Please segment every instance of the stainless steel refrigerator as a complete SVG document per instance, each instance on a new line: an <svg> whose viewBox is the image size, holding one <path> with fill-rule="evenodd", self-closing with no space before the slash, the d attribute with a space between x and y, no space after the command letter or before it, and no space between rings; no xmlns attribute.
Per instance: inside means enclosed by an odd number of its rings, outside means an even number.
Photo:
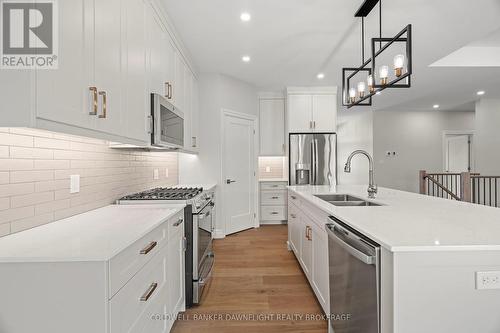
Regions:
<svg viewBox="0 0 500 333"><path fill-rule="evenodd" d="M337 137L335 133L301 133L299 134L289 134L289 179L290 185L337 185Z"/></svg>

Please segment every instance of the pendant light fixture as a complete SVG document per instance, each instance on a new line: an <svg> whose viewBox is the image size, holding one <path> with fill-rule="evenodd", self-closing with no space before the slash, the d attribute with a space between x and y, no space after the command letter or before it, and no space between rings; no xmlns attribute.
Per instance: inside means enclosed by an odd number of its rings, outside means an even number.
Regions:
<svg viewBox="0 0 500 333"><path fill-rule="evenodd" d="M382 36L382 0L364 0L364 2L355 14L355 17L361 17L361 41L362 65L359 67L347 67L342 69L343 87L343 105L349 108L356 106L372 106L372 96L379 95L381 91L390 88L407 88L411 87L412 64L412 44L411 25L408 25L394 37L387 38ZM370 14L370 13L377 4L379 5L379 37L371 38L371 58L365 61L365 31L364 18ZM394 71L390 70L390 64L385 63L377 64L377 58L383 54L385 59L385 55L390 51L389 47L397 43L402 43L405 48L405 53L400 53L393 55L393 62L392 67ZM351 84L352 79L357 80L357 89L353 88ZM361 75L362 79L358 79Z"/></svg>

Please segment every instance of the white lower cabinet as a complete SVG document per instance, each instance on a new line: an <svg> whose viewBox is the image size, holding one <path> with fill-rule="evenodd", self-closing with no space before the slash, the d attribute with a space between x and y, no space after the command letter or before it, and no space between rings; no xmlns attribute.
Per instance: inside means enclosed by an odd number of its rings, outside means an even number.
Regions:
<svg viewBox="0 0 500 333"><path fill-rule="evenodd" d="M184 223L184 212L181 210L156 228L108 260L85 261L27 262L1 263L0 271L0 332L11 333L24 333L28 332L49 333L165 333L170 331L179 312L185 310L184 262L185 258Z"/></svg>
<svg viewBox="0 0 500 333"><path fill-rule="evenodd" d="M328 237L325 229L325 225L328 220L328 214L316 209L304 202L295 194L289 192L288 196L289 200L288 209L289 213L288 230L288 242L289 248L293 251L325 313L329 314L329 273L328 250Z"/></svg>
<svg viewBox="0 0 500 333"><path fill-rule="evenodd" d="M280 182L274 182L260 181L260 224L280 224L287 220L287 199L286 190L287 182L284 181Z"/></svg>

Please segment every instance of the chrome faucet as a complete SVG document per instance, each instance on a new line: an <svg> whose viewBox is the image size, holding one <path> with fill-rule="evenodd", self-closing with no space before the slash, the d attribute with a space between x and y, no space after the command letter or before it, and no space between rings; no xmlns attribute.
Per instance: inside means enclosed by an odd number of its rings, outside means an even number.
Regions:
<svg viewBox="0 0 500 333"><path fill-rule="evenodd" d="M378 191L377 185L374 182L374 167L373 160L369 153L363 150L356 150L350 154L345 165L344 171L347 173L351 173L351 161L354 156L360 154L364 155L368 158L369 162L369 177L368 196L369 198L374 199Z"/></svg>

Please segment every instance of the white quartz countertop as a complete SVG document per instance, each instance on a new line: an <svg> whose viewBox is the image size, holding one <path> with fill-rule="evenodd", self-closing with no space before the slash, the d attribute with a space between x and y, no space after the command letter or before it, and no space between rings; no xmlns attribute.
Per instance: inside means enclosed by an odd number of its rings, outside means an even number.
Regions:
<svg viewBox="0 0 500 333"><path fill-rule="evenodd" d="M180 211L184 209L185 205L111 205L106 207L95 210L21 232L0 238L0 263L11 262L50 262L73 261L107 261L141 238Z"/></svg>
<svg viewBox="0 0 500 333"><path fill-rule="evenodd" d="M384 188L380 188L375 200L369 200L366 193L367 186L349 185L340 185L335 187L325 186L291 186L289 189L327 213L331 214L381 245L392 252L413 251L468 251L489 250L500 251L500 209L463 202L426 196L418 194ZM338 207L330 204L314 196L316 194L330 194L328 193L349 194L378 203L384 206L354 207Z"/></svg>

